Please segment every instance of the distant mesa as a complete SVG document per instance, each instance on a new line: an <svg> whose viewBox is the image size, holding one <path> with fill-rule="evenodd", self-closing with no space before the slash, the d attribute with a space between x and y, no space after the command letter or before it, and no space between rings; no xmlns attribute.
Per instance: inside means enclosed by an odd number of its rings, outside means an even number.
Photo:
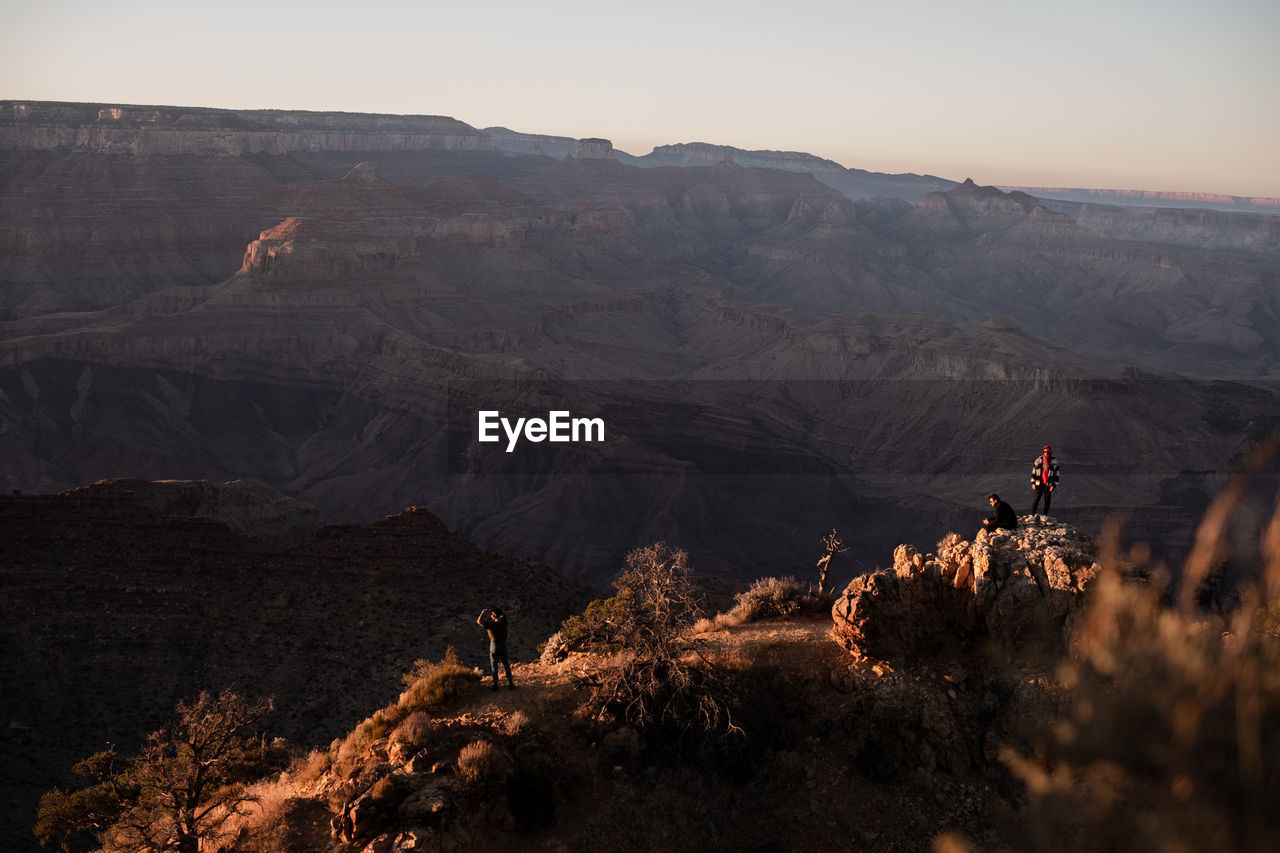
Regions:
<svg viewBox="0 0 1280 853"><path fill-rule="evenodd" d="M166 480L152 481L125 478L104 480L63 493L81 500L100 500L123 507L135 501L147 509L166 517L207 519L224 524L234 532L251 540L280 545L296 544L307 540L322 528L325 522L318 509L310 504L287 496L257 480L241 479L220 483L197 480Z"/></svg>
<svg viewBox="0 0 1280 853"><path fill-rule="evenodd" d="M993 186L981 186L975 183L972 178L966 178L961 184L945 192L933 192L919 198L915 207L918 213L959 212L963 211L971 215L1012 214L1028 216L1036 222L1070 225L1075 221L1063 214L1053 212L1043 207L1038 199L1020 191L1005 192Z"/></svg>
<svg viewBox="0 0 1280 853"><path fill-rule="evenodd" d="M503 127L483 127L482 132L491 140L495 150L516 154L526 154L550 157L559 161L570 157L577 143L576 139L572 137L541 134L522 133Z"/></svg>
<svg viewBox="0 0 1280 853"><path fill-rule="evenodd" d="M1215 193L1113 189L1093 189L1073 187L1050 187L1000 186L1004 190L1021 190L1040 198L1089 204L1134 206L1154 208L1179 208L1233 210L1252 213L1271 214L1280 213L1280 197L1240 196Z"/></svg>
<svg viewBox="0 0 1280 853"><path fill-rule="evenodd" d="M816 175L829 172L842 173L847 170L838 163L806 153L768 150L756 151L745 151L734 147L698 142L666 145L655 147L651 156L668 158L683 165L717 164L728 162L756 167L775 168L790 171L805 171Z"/></svg>
<svg viewBox="0 0 1280 853"><path fill-rule="evenodd" d="M811 174L824 184L855 199L890 198L913 202L924 193L949 190L956 186L956 182L928 175L904 174L892 175L847 168L834 161L803 152L767 150L749 150L701 142L693 142L658 146L648 156L637 158L636 165L678 167L730 164L745 168L762 168Z"/></svg>
<svg viewBox="0 0 1280 853"><path fill-rule="evenodd" d="M409 116L279 110L234 111L210 108L41 102L0 101L0 150L53 150L146 156L153 155L235 156L300 152L367 151L390 152L442 150L494 151L492 139L469 125L445 116Z"/></svg>
<svg viewBox="0 0 1280 853"><path fill-rule="evenodd" d="M360 162L349 170L342 180L349 182L371 185L380 185L391 186L390 182L381 176L370 162Z"/></svg>
<svg viewBox="0 0 1280 853"><path fill-rule="evenodd" d="M585 138L577 141L571 155L571 159L615 159L613 147L610 140L598 138Z"/></svg>

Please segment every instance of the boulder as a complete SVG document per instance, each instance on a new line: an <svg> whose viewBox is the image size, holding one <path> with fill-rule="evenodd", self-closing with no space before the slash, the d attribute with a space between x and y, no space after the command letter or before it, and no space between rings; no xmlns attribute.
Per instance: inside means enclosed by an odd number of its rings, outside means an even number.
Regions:
<svg viewBox="0 0 1280 853"><path fill-rule="evenodd" d="M406 797L407 791L390 777L384 776L361 795L345 805L341 812L333 818L331 824L334 837L348 843L370 842L384 834L386 829L394 825L400 806ZM389 851L391 839L387 838L387 847Z"/></svg>
<svg viewBox="0 0 1280 853"><path fill-rule="evenodd" d="M414 829L403 832L397 837L394 849L397 853L407 853L421 851L427 851L433 849L433 841L434 833L428 829Z"/></svg>
<svg viewBox="0 0 1280 853"><path fill-rule="evenodd" d="M449 792L441 785L432 785L414 793L404 800L399 807L398 814L402 821L406 824L439 829L446 825L453 811L453 801Z"/></svg>

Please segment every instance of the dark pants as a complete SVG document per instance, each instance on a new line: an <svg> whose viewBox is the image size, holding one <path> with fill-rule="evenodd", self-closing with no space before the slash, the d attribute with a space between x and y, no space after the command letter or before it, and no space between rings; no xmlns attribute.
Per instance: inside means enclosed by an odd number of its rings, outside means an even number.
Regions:
<svg viewBox="0 0 1280 853"><path fill-rule="evenodd" d="M490 663L494 689L497 689L499 677L499 662L504 666L509 684L514 685L511 669L508 657L507 643L490 642Z"/></svg>
<svg viewBox="0 0 1280 853"><path fill-rule="evenodd" d="M1035 495L1031 512L1032 516L1037 513L1037 508L1042 496L1044 500L1044 514L1048 515L1050 512L1050 505L1052 496L1052 492L1049 486L1042 484L1035 485Z"/></svg>

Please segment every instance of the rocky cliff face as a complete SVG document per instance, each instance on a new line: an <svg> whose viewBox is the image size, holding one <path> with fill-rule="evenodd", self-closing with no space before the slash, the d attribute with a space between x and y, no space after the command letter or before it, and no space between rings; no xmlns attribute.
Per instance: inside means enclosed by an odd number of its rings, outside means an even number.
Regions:
<svg viewBox="0 0 1280 853"><path fill-rule="evenodd" d="M944 193L936 192L920 197L915 204L915 212L921 214L948 213L975 227L981 227L988 224L986 220L995 219L999 221L1008 216L1013 223L1025 218L1034 222L1069 226L1075 224L1071 217L1049 211L1038 200L1024 193L1018 192L1005 193L993 187L980 187L971 179L966 179L961 185Z"/></svg>
<svg viewBox="0 0 1280 853"><path fill-rule="evenodd" d="M1097 231L1113 239L1208 249L1240 249L1252 252L1280 253L1280 215L1262 216L1205 209L1164 209L1142 212L1098 204L1081 204L1047 201L1046 205L1064 213L1083 226Z"/></svg>
<svg viewBox="0 0 1280 853"><path fill-rule="evenodd" d="M926 196L911 211L892 221L864 214L864 221L876 222L876 232L908 247L914 263L927 269L927 278L952 298L1016 320L1027 332L1069 349L1105 352L1111 357L1141 362L1135 351L1150 348L1157 339L1165 341L1161 368L1222 376L1228 365L1272 349L1275 339L1268 320L1274 309L1263 293L1276 270L1267 253L1259 251L1227 263L1220 286L1208 288L1198 274L1203 258L1192 250L1150 243L1113 239L1081 225L1024 194L1007 194L968 183L946 193ZM1163 307L1153 312L1147 294L1159 291ZM1091 271L1084 275L1063 276L1067 268ZM1214 352L1233 352L1220 360ZM950 310L958 314L965 309L959 304Z"/></svg>
<svg viewBox="0 0 1280 853"><path fill-rule="evenodd" d="M541 134L522 133L503 127L485 127L482 131L493 140L497 149L514 153L553 157L557 159L565 159L571 155L578 141L571 137L564 137Z"/></svg>

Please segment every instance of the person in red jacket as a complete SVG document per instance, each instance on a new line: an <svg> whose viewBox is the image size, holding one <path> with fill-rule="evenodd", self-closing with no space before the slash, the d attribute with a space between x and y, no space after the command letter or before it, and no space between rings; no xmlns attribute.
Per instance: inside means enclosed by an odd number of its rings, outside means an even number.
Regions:
<svg viewBox="0 0 1280 853"><path fill-rule="evenodd" d="M1046 444L1042 449L1042 454L1034 461L1031 476L1031 486L1035 492L1031 514L1035 515L1042 496L1044 501L1044 514L1049 515L1050 507L1053 492L1059 481L1059 465L1052 453L1052 448Z"/></svg>

